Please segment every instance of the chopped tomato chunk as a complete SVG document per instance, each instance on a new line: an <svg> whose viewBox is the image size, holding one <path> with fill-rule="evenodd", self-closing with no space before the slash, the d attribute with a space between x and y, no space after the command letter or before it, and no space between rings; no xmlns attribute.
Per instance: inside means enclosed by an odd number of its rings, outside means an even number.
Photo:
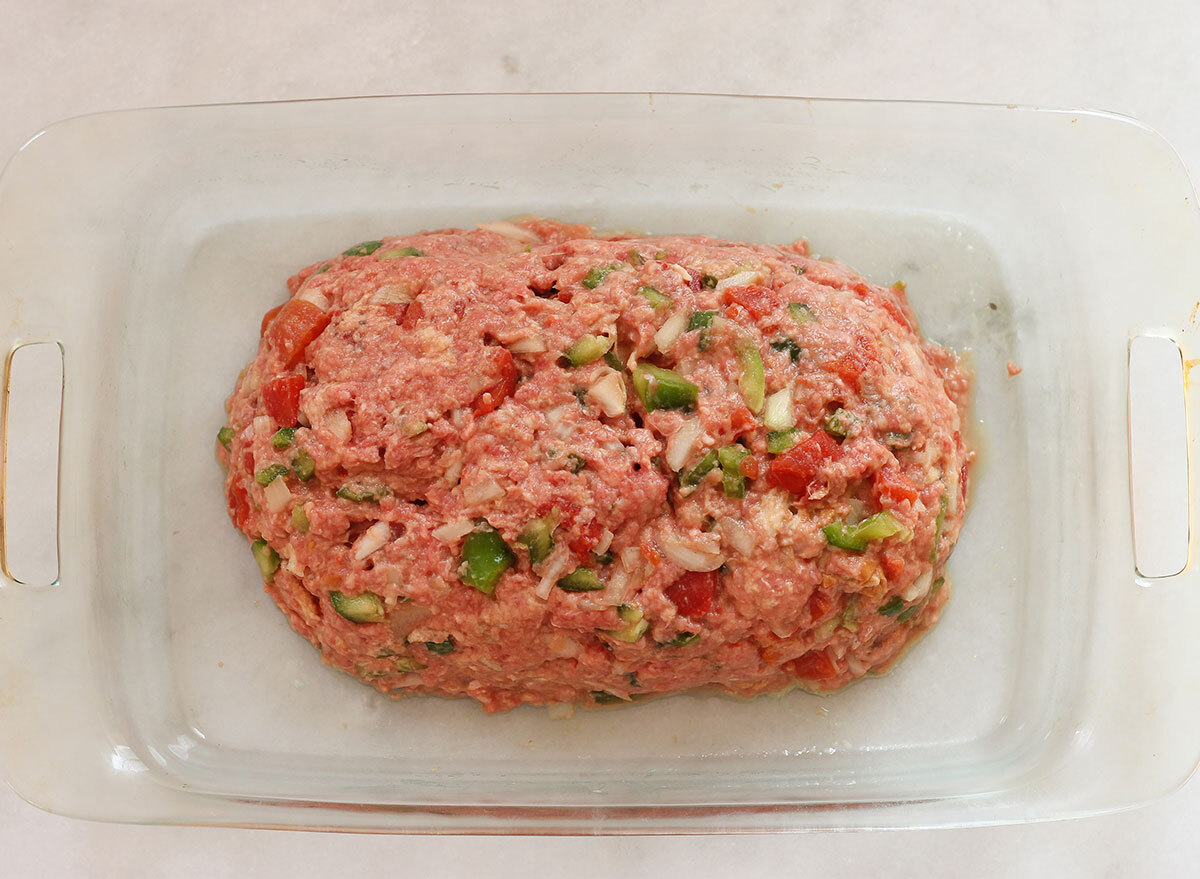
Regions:
<svg viewBox="0 0 1200 879"><path fill-rule="evenodd" d="M879 507L883 509L892 509L899 506L905 502L913 503L919 498L919 492L915 484L906 476L895 468L889 465L882 468L875 473L872 479L872 495Z"/></svg>
<svg viewBox="0 0 1200 879"><path fill-rule="evenodd" d="M605 529L602 523L592 521L584 524L576 525L576 534L567 537L567 545L577 557L585 557L600 541L601 535Z"/></svg>
<svg viewBox="0 0 1200 879"><path fill-rule="evenodd" d="M279 305L269 310L264 314L260 327L260 337L265 335L270 324L283 308L283 305Z"/></svg>
<svg viewBox="0 0 1200 879"><path fill-rule="evenodd" d="M851 348L828 363L829 370L843 380L847 386L853 389L860 389L862 375L868 367L868 360L858 348Z"/></svg>
<svg viewBox="0 0 1200 879"><path fill-rule="evenodd" d="M267 343L280 357L285 368L290 368L300 361L308 345L320 335L329 323L329 315L308 300L292 299L287 302L267 328L265 335Z"/></svg>
<svg viewBox="0 0 1200 879"><path fill-rule="evenodd" d="M760 422L756 419L751 411L746 406L739 406L730 413L729 422L735 437L740 435L748 431L761 429Z"/></svg>
<svg viewBox="0 0 1200 879"><path fill-rule="evenodd" d="M495 346L487 349L492 352L489 356L495 366L498 376L475 400L473 410L477 418L494 410L506 399L515 393L518 375L514 360L508 350L502 347Z"/></svg>
<svg viewBox="0 0 1200 879"><path fill-rule="evenodd" d="M825 681L835 678L839 672L835 662L824 649L811 651L785 664L784 668L796 677L804 680Z"/></svg>
<svg viewBox="0 0 1200 879"><path fill-rule="evenodd" d="M244 531L250 526L251 507L246 489L241 483L236 480L230 483L227 493L228 508L233 519L238 528Z"/></svg>
<svg viewBox="0 0 1200 879"><path fill-rule="evenodd" d="M883 552L880 557L880 564L886 578L890 581L896 581L903 573L905 566L902 556L889 550Z"/></svg>
<svg viewBox="0 0 1200 879"><path fill-rule="evenodd" d="M695 572L689 571L680 577L665 590L666 597L674 603L679 613L685 617L694 618L702 616L711 610L715 595L718 577L716 572Z"/></svg>
<svg viewBox="0 0 1200 879"><path fill-rule="evenodd" d="M778 486L797 494L806 494L810 484L822 467L840 453L840 446L825 430L817 430L809 437L786 452L773 459L770 466L769 481L771 485Z"/></svg>
<svg viewBox="0 0 1200 879"><path fill-rule="evenodd" d="M777 299L774 294L769 288L757 285L727 287L723 292L723 301L728 304L735 304L741 306L755 318L759 318L773 310L778 303Z"/></svg>
<svg viewBox="0 0 1200 879"><path fill-rule="evenodd" d="M281 427L294 427L298 422L299 401L300 393L307 383L303 375L288 375L274 378L263 387L262 394L263 402L267 412Z"/></svg>
<svg viewBox="0 0 1200 879"><path fill-rule="evenodd" d="M826 616L833 607L833 601L828 595L820 591L814 591L807 602L807 606L810 613L810 620L815 621Z"/></svg>

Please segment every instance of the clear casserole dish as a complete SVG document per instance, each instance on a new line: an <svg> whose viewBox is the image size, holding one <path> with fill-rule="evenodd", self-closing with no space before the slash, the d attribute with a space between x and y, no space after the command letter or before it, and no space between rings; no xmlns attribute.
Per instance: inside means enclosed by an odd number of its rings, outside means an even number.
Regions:
<svg viewBox="0 0 1200 879"><path fill-rule="evenodd" d="M1192 287L1200 273L1200 233L1190 181L1169 145L1139 124L1105 114L986 106L688 95L684 94L418 96L144 110L77 118L51 127L21 149L0 180L0 232L6 267L0 310L12 346L54 341L64 353L58 508L59 579L47 587L3 581L0 600L0 766L19 794L54 812L96 819L409 832L642 833L959 825L1065 817L1131 806L1182 784L1200 759L1200 581L1191 566L1189 451L1197 435L1184 361L1199 348ZM697 693L559 719L540 708L487 717L474 704L423 697L393 702L322 664L262 592L253 561L227 519L212 440L235 376L257 347L258 316L280 300L287 275L349 242L391 233L482 222L530 212L597 226L780 242L799 237L881 283L904 279L926 335L971 353L980 454L967 522L950 568L957 590L939 626L889 675L828 698L796 693L747 701Z"/></svg>

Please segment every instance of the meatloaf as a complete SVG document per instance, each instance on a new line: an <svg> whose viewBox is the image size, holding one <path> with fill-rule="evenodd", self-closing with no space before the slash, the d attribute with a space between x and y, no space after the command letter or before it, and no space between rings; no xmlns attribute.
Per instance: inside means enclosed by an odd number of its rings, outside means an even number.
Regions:
<svg viewBox="0 0 1200 879"><path fill-rule="evenodd" d="M804 240L779 247L699 237L597 237L588 227L530 218L362 242L289 278L287 301L263 316L258 354L238 379L219 438L229 516L249 541L269 595L328 662L390 695L471 696L489 712L546 703L606 704L707 686L745 696L792 687L825 693L888 667L937 620L950 591L943 570L964 521L969 455L961 431L969 384L954 352L922 339L902 285L876 286L837 262L813 258Z"/></svg>

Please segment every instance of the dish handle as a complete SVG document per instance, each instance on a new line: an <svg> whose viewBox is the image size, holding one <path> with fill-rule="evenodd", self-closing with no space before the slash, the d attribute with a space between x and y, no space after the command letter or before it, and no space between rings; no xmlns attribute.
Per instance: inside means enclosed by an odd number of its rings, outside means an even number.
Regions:
<svg viewBox="0 0 1200 879"><path fill-rule="evenodd" d="M1129 377L1128 400L1130 489L1136 575L1143 583L1176 576L1188 566L1190 537L1190 484L1186 401L1185 362L1179 343L1165 335L1140 334L1132 337L1129 346Z"/></svg>
<svg viewBox="0 0 1200 879"><path fill-rule="evenodd" d="M60 342L24 342L11 347L4 364L3 402L0 411L0 568L4 586L57 586L59 575L60 442L64 381L64 351Z"/></svg>

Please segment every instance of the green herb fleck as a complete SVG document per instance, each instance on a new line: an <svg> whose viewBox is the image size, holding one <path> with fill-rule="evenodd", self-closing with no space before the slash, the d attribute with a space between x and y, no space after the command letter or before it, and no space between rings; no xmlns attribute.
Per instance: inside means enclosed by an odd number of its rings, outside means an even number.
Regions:
<svg viewBox="0 0 1200 879"><path fill-rule="evenodd" d="M218 431L217 436L218 442L227 450L231 450L231 442L235 434L232 428L228 426L224 426Z"/></svg>
<svg viewBox="0 0 1200 879"><path fill-rule="evenodd" d="M381 241L376 240L374 241L368 241L357 244L343 251L343 256L361 256L373 254L382 245Z"/></svg>
<svg viewBox="0 0 1200 879"><path fill-rule="evenodd" d="M810 323L816 321L816 317L812 310L806 303L798 302L793 302L788 304L787 308L794 320L798 323Z"/></svg>
<svg viewBox="0 0 1200 879"><path fill-rule="evenodd" d="M278 450L286 449L294 442L295 428L280 428L272 437L271 443L273 447Z"/></svg>
<svg viewBox="0 0 1200 879"><path fill-rule="evenodd" d="M264 580L270 582L280 565L280 557L266 541L261 539L254 541L251 545L251 550L257 565Z"/></svg>
<svg viewBox="0 0 1200 879"><path fill-rule="evenodd" d="M726 496L732 498L743 498L745 494L746 480L740 469L740 464L750 453L738 443L718 449L717 456L723 472L723 489Z"/></svg>
<svg viewBox="0 0 1200 879"><path fill-rule="evenodd" d="M486 529L474 531L467 535L462 545L460 577L466 584L487 595L491 595L504 572L514 564L516 558L499 533L489 525Z"/></svg>
<svg viewBox="0 0 1200 879"><path fill-rule="evenodd" d="M796 438L798 431L794 428L778 431L772 431L767 434L767 448L769 453L774 454L781 454L794 446L797 442Z"/></svg>
<svg viewBox="0 0 1200 879"><path fill-rule="evenodd" d="M652 307L656 309L671 305L673 300L664 294L655 287L651 286L642 286L639 291Z"/></svg>
<svg viewBox="0 0 1200 879"><path fill-rule="evenodd" d="M690 410L695 408L698 398L699 386L685 379L674 371L649 364L642 363L636 366L632 375L633 384L647 410L666 409Z"/></svg>
<svg viewBox="0 0 1200 879"><path fill-rule="evenodd" d="M612 348L613 341L611 337L588 334L581 337L563 352L563 357L571 367L579 367L593 362L599 359Z"/></svg>
<svg viewBox="0 0 1200 879"><path fill-rule="evenodd" d="M596 289L610 273L620 267L613 265L604 267L594 266L587 272L582 281L583 286L589 289Z"/></svg>
<svg viewBox="0 0 1200 879"><path fill-rule="evenodd" d="M315 463L313 458L303 449L299 449L296 455L292 460L291 465L293 471L299 480L304 481L311 479L315 471Z"/></svg>
<svg viewBox="0 0 1200 879"><path fill-rule="evenodd" d="M412 246L407 246L399 248L395 248L379 253L378 259L387 259L411 257L422 257L426 255L423 252Z"/></svg>
<svg viewBox="0 0 1200 879"><path fill-rule="evenodd" d="M306 513L302 504L297 504L292 511L290 519L292 527L297 533L304 534L309 530L310 524Z"/></svg>
<svg viewBox="0 0 1200 879"><path fill-rule="evenodd" d="M770 343L770 349L777 352L788 354L792 363L797 363L802 352L801 346L789 337L784 337Z"/></svg>
<svg viewBox="0 0 1200 879"><path fill-rule="evenodd" d="M552 515L529 521L515 541L520 545L525 546L529 554L531 565L539 564L549 556L554 547L553 531L556 524Z"/></svg>
<svg viewBox="0 0 1200 879"><path fill-rule="evenodd" d="M856 421L855 417L844 409L838 407L825 421L822 426L827 433L836 438L844 439L853 428Z"/></svg>
<svg viewBox="0 0 1200 879"><path fill-rule="evenodd" d="M912 539L912 532L891 511L883 510L855 524L849 524L841 520L831 524L822 529L827 541L832 546L852 552L860 553L864 551L870 542L898 536L902 542Z"/></svg>
<svg viewBox="0 0 1200 879"><path fill-rule="evenodd" d="M357 503L365 502L378 504L382 498L390 493L388 486L381 484L348 483L341 486L336 493L337 497Z"/></svg>
<svg viewBox="0 0 1200 879"><path fill-rule="evenodd" d="M385 607L383 600L379 595L371 592L365 592L352 596L348 596L339 591L331 591L329 598L332 606L337 613L346 619L359 624L383 622L386 618Z"/></svg>
<svg viewBox="0 0 1200 879"><path fill-rule="evenodd" d="M698 463L680 477L680 483L683 488L697 485L711 471L718 465L718 456L716 451L709 449Z"/></svg>
<svg viewBox="0 0 1200 879"><path fill-rule="evenodd" d="M281 464L272 464L256 472L255 476L255 480L260 486L265 486L282 476L286 476L289 471L288 466Z"/></svg>
<svg viewBox="0 0 1200 879"><path fill-rule="evenodd" d="M605 584L601 582L595 573L587 568L580 567L556 581L557 586L565 591L572 592L583 592L600 591L605 588Z"/></svg>

